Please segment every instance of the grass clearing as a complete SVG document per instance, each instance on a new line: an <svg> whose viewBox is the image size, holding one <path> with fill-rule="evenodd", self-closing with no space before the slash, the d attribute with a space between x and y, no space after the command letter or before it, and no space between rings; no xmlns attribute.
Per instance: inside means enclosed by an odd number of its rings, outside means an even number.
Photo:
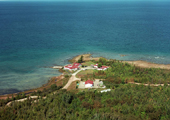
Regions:
<svg viewBox="0 0 170 120"><path fill-rule="evenodd" d="M78 82L80 81L79 80L73 81L69 87L68 86L67 91L74 90L76 89L77 83L75 82L79 81Z"/></svg>
<svg viewBox="0 0 170 120"><path fill-rule="evenodd" d="M87 61L87 62L81 64L85 66L90 66L95 64L95 63L91 61Z"/></svg>
<svg viewBox="0 0 170 120"><path fill-rule="evenodd" d="M80 90L76 88L77 84L77 82L81 82L79 80L75 80L77 81L72 82L70 86L68 87L67 91L73 92L74 93L78 93L79 91Z"/></svg>
<svg viewBox="0 0 170 120"><path fill-rule="evenodd" d="M93 75L94 70L88 69L90 70L83 70L79 72L76 76L78 78L84 77L88 75Z"/></svg>
<svg viewBox="0 0 170 120"><path fill-rule="evenodd" d="M57 87L58 86L62 86L62 87L66 85L70 77L66 77L68 78L64 78L56 82Z"/></svg>

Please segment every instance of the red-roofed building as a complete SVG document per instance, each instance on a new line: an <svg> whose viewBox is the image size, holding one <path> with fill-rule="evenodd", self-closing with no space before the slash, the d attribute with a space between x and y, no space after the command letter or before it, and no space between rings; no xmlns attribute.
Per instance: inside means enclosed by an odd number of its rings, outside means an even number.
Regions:
<svg viewBox="0 0 170 120"><path fill-rule="evenodd" d="M98 63L93 66L94 68L98 68Z"/></svg>
<svg viewBox="0 0 170 120"><path fill-rule="evenodd" d="M97 70L105 70L109 68L110 67L104 66L100 67L102 68L97 68Z"/></svg>
<svg viewBox="0 0 170 120"><path fill-rule="evenodd" d="M64 70L71 70L69 71L75 70L73 71L80 69L78 68L82 65L79 63L75 63L72 65L70 64L66 66L64 66Z"/></svg>
<svg viewBox="0 0 170 120"><path fill-rule="evenodd" d="M74 63L73 66L81 66L81 64L79 63Z"/></svg>
<svg viewBox="0 0 170 120"><path fill-rule="evenodd" d="M93 86L93 81L89 80L88 80L86 81L85 82L85 88L88 88Z"/></svg>

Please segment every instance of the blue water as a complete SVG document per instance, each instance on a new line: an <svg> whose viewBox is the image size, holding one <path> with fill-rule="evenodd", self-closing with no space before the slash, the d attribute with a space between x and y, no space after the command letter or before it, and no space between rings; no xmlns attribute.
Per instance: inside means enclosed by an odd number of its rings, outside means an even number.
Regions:
<svg viewBox="0 0 170 120"><path fill-rule="evenodd" d="M170 2L1 2L0 3L0 94L4 94L17 92L38 87L47 82L51 77L61 75L58 71L48 67L55 65L63 65L68 63L67 60L79 54L91 53L95 56L103 56L110 59L129 60L145 60L151 62L157 63L170 64ZM120 54L128 55L124 57L120 57Z"/></svg>

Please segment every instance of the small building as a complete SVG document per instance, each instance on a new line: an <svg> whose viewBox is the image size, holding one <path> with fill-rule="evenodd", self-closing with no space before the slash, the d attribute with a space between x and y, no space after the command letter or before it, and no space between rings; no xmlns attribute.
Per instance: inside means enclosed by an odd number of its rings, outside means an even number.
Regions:
<svg viewBox="0 0 170 120"><path fill-rule="evenodd" d="M108 90L102 90L101 93L111 91L111 89L106 89Z"/></svg>
<svg viewBox="0 0 170 120"><path fill-rule="evenodd" d="M105 70L109 68L110 67L104 66L103 66L99 68L98 67L98 63L93 66L93 67L97 69L98 70Z"/></svg>
<svg viewBox="0 0 170 120"><path fill-rule="evenodd" d="M81 65L80 63L74 63L73 65L69 64L69 65L64 66L64 70L68 70L73 71L78 70Z"/></svg>
<svg viewBox="0 0 170 120"><path fill-rule="evenodd" d="M105 70L109 68L110 67L104 66L100 67L102 68L97 68L97 70Z"/></svg>
<svg viewBox="0 0 170 120"><path fill-rule="evenodd" d="M89 80L85 81L85 88L89 88L93 87L94 83L92 82L94 81Z"/></svg>
<svg viewBox="0 0 170 120"><path fill-rule="evenodd" d="M94 68L98 68L98 63L93 66Z"/></svg>

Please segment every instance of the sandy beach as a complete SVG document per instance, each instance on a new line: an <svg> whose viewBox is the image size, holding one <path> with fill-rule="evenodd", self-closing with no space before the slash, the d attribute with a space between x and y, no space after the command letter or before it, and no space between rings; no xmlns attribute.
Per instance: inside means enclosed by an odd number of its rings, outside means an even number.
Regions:
<svg viewBox="0 0 170 120"><path fill-rule="evenodd" d="M146 61L142 61L138 60L140 61L121 61L124 63L128 63L132 65L133 65L144 68L154 68L167 69L169 70L170 69L170 65L159 64L147 62Z"/></svg>

